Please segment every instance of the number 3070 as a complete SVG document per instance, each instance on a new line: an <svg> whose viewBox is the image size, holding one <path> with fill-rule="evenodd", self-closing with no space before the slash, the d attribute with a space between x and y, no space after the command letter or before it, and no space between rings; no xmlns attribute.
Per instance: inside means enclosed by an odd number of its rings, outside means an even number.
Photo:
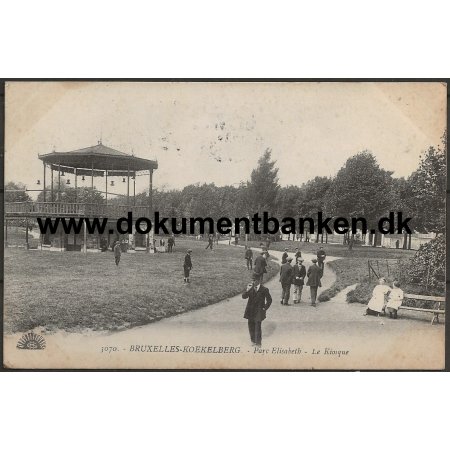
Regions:
<svg viewBox="0 0 450 450"><path fill-rule="evenodd" d="M109 346L111 347L101 347L101 353L109 353L116 352L118 351L117 347L113 347Z"/></svg>

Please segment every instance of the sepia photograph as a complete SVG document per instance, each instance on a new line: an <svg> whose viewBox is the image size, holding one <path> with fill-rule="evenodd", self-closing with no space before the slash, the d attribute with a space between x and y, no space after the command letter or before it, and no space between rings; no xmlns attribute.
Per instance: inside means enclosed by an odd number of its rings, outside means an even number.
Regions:
<svg viewBox="0 0 450 450"><path fill-rule="evenodd" d="M11 369L166 369L211 370L443 370L445 366L447 129L447 83L438 82L366 82L198 81L18 81L5 84L4 288L3 345L5 367Z"/></svg>

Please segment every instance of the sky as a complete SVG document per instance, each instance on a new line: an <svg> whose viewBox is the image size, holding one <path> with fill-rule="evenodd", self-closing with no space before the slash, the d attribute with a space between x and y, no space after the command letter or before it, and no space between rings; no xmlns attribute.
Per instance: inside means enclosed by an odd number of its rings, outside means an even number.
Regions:
<svg viewBox="0 0 450 450"><path fill-rule="evenodd" d="M5 180L24 183L29 189L38 189L37 180L43 178L43 166L37 155L58 151L68 151L95 145L100 140L107 146L144 158L157 159L159 167L154 176L154 188L179 188L192 183L214 183L220 186L248 180L260 157L267 148L272 149L272 156L277 162L280 185L299 185L317 176L334 176L350 156L367 148L375 155L381 167L394 173L396 177L407 176L418 167L420 154L430 146L438 146L446 125L446 86L440 83L236 83L49 82L13 82L6 85L5 162ZM137 177L136 192L144 191L148 185L147 177ZM116 183L116 192L123 194L126 189L124 183Z"/></svg>

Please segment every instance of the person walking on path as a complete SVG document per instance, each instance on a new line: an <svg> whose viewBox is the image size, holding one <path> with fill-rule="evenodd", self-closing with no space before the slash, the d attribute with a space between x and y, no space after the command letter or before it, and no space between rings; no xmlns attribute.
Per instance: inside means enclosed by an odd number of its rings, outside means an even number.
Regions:
<svg viewBox="0 0 450 450"><path fill-rule="evenodd" d="M315 258L311 260L313 264L310 266L307 272L308 280L306 285L310 287L311 299L311 306L316 307L317 293L319 287L321 287L321 283L320 279L321 279L323 273L317 265L317 259Z"/></svg>
<svg viewBox="0 0 450 450"><path fill-rule="evenodd" d="M291 286L293 279L293 267L290 265L293 259L292 257L288 257L286 262L281 266L280 273L280 281L282 288L282 294L281 305L289 305L290 292Z"/></svg>
<svg viewBox="0 0 450 450"><path fill-rule="evenodd" d="M247 246L245 246L245 256L247 268L247 270L252 270L253 266L253 253L251 249Z"/></svg>
<svg viewBox="0 0 450 450"><path fill-rule="evenodd" d="M211 248L209 249L213 250L213 236L210 234L208 237L208 244L206 248L205 249Z"/></svg>
<svg viewBox="0 0 450 450"><path fill-rule="evenodd" d="M294 300L294 304L299 304L301 300L302 292L304 284L304 280L306 276L306 269L303 265L303 259L298 257L297 263L293 268L293 279L294 289L293 294Z"/></svg>
<svg viewBox="0 0 450 450"><path fill-rule="evenodd" d="M287 261L288 255L287 251L290 249L286 248L285 247L284 252L282 255L281 264L283 264Z"/></svg>
<svg viewBox="0 0 450 450"><path fill-rule="evenodd" d="M121 257L121 252L120 241L117 241L114 245L114 250L115 262L116 266L119 266L120 261Z"/></svg>
<svg viewBox="0 0 450 450"><path fill-rule="evenodd" d="M302 257L302 254L298 247L296 247L295 250L295 256L294 254L295 260L296 265L298 260L298 259Z"/></svg>
<svg viewBox="0 0 450 450"><path fill-rule="evenodd" d="M266 317L266 312L270 307L272 302L272 298L270 294L269 289L263 286L257 274L253 274L252 279L253 279L252 283L248 283L246 291L242 295L242 299L248 299L244 315L244 318L248 320L248 327L250 338L252 345L261 346L262 340L262 328L261 326L262 322Z"/></svg>
<svg viewBox="0 0 450 450"><path fill-rule="evenodd" d="M190 249L188 249L184 259L184 266L183 264L184 272L184 282L186 283L190 283L190 272L192 268L192 264L191 257L192 250Z"/></svg>
<svg viewBox="0 0 450 450"><path fill-rule="evenodd" d="M326 257L326 254L324 250L323 251L323 246L320 246L318 252L317 250L317 254L318 266L321 270L323 274L324 266L324 261Z"/></svg>
<svg viewBox="0 0 450 450"><path fill-rule="evenodd" d="M254 262L254 272L259 278L260 282L262 282L264 273L267 273L267 268L266 270L267 264L267 253L263 250L262 254L257 256Z"/></svg>
<svg viewBox="0 0 450 450"><path fill-rule="evenodd" d="M175 245L175 241L173 235L169 237L167 243L168 241L168 253L172 253L173 251L173 246Z"/></svg>

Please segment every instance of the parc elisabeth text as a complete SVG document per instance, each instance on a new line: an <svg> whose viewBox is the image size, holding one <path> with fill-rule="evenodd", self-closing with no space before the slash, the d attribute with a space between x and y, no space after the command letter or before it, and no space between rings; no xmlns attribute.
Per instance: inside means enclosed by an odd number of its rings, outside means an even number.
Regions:
<svg viewBox="0 0 450 450"><path fill-rule="evenodd" d="M123 350L136 353L186 353L209 354L238 354L243 353L240 346L204 346L198 345L194 346L190 345L154 345L142 344L144 345L131 344L128 349ZM330 347L320 348L313 348L308 350L297 347L286 347L274 346L270 348L255 347L252 352L253 354L264 355L305 355L309 354L315 356L329 356L340 357L349 355L349 350L335 349ZM120 351L118 347L101 347L101 353L112 353Z"/></svg>

